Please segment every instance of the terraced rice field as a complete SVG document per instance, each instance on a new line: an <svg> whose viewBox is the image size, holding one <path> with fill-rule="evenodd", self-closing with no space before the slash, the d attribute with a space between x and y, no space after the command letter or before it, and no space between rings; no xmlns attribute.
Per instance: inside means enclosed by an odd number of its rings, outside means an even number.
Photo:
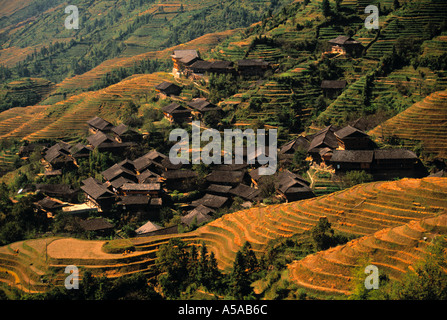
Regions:
<svg viewBox="0 0 447 320"><path fill-rule="evenodd" d="M165 73L153 73L155 74L136 75L124 80L119 83L98 91L87 92L76 95L50 106L35 106L24 108L14 108L6 111L0 114L0 138L14 137L34 141L41 139L54 139L81 136L86 133L86 121L97 115L108 118L122 106L128 102L143 96L149 91L154 89L156 85L165 80L172 80L172 75Z"/></svg>
<svg viewBox="0 0 447 320"><path fill-rule="evenodd" d="M399 279L419 260L424 258L430 240L436 236L447 234L447 215L445 215L413 221L397 227L383 229L371 235L356 239L344 245L310 255L299 261L295 261L288 266L290 280L299 286L319 295L348 295L353 291L354 276L356 268L366 267L360 263L367 256L368 263L378 267L380 275L387 274L390 279Z"/></svg>
<svg viewBox="0 0 447 320"><path fill-rule="evenodd" d="M385 228L395 228L408 223L413 226L416 221L425 218L434 218L447 211L447 178L425 178L423 179L407 179L389 182L377 182L361 185L325 196L291 203L253 208L226 215L190 233L150 237L135 238L131 239L136 251L127 255L106 253L102 251L103 241L86 241L63 238L40 239L17 242L0 248L0 270L6 270L10 273L0 272L1 280L17 287L38 291L46 287L39 282L40 277L47 275L49 281L57 285L63 284L65 266L73 264L79 267L86 268L97 274L115 277L136 272L151 272L151 267L156 261L156 254L159 245L166 243L171 237L178 237L192 244L204 241L215 254L221 269L231 268L236 253L247 240L256 252L261 255L269 240L281 237L288 237L309 230L315 226L321 217L327 217L335 230L363 236L370 236ZM13 252L18 247L20 251L17 255ZM403 268L396 264L396 268ZM369 240L357 240L362 242Z"/></svg>
<svg viewBox="0 0 447 320"><path fill-rule="evenodd" d="M379 59L386 53L392 53L393 46L398 38L404 36L409 36L420 37L425 31L425 26L430 22L434 24L441 24L447 13L447 3L442 0L437 0L428 2L422 1L415 1L411 2L411 8L406 8L404 12L397 11L395 16L391 17L388 24L383 27L378 41L374 43L368 51L366 57L369 58Z"/></svg>
<svg viewBox="0 0 447 320"><path fill-rule="evenodd" d="M98 66L87 72L81 75L66 79L57 86L59 91L66 90L87 89L96 83L95 82L101 79L101 77L114 69L121 67L125 68L133 66L135 62L141 61L145 59L171 59L170 56L174 50L189 49L196 49L202 52L204 52L215 46L227 37L228 37L238 30L229 30L222 32L207 34L184 44L183 44L160 51L153 51L129 57L116 58L105 61Z"/></svg>
<svg viewBox="0 0 447 320"><path fill-rule="evenodd" d="M399 138L409 140L410 145L421 141L425 152L435 154L442 157L447 156L447 91L445 91L436 92L430 95L423 100L414 104L409 108L369 132L370 134L380 138L388 136L395 136Z"/></svg>

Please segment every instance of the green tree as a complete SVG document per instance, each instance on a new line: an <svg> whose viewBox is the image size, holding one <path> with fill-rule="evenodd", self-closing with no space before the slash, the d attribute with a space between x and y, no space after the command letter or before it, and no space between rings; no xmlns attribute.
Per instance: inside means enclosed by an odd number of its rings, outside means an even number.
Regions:
<svg viewBox="0 0 447 320"><path fill-rule="evenodd" d="M321 8L324 16L327 17L329 17L331 14L331 10L329 0L323 0L321 4Z"/></svg>

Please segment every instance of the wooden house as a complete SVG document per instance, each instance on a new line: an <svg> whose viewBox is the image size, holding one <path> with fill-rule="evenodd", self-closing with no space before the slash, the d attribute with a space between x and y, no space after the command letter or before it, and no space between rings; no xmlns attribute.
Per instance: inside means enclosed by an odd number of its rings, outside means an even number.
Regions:
<svg viewBox="0 0 447 320"><path fill-rule="evenodd" d="M417 155L412 151L404 149L378 149L374 151L374 170L387 170L389 171L394 170L414 170L419 161Z"/></svg>
<svg viewBox="0 0 447 320"><path fill-rule="evenodd" d="M102 132L97 132L96 134L92 135L87 138L88 146L94 149L97 149L102 152L114 152L114 153L118 152L121 153L126 149L136 144L133 142L123 142L121 143L115 140L113 136L106 134Z"/></svg>
<svg viewBox="0 0 447 320"><path fill-rule="evenodd" d="M71 147L69 151L70 151L70 153L74 159L87 158L88 158L93 151L93 149L81 143L77 143L77 144Z"/></svg>
<svg viewBox="0 0 447 320"><path fill-rule="evenodd" d="M213 213L216 211L204 205L200 205L195 208L187 213L186 215L181 218L181 222L186 225L190 226L194 224L199 225L201 224L213 220L209 213Z"/></svg>
<svg viewBox="0 0 447 320"><path fill-rule="evenodd" d="M148 169L146 170L144 170L141 174L137 175L138 183L144 184L149 183L153 183L157 182L159 183L163 182L163 178L158 174L153 172Z"/></svg>
<svg viewBox="0 0 447 320"><path fill-rule="evenodd" d="M113 225L103 218L93 218L91 219L84 219L86 220L79 219L78 222L80 227L85 231L101 234L103 236L109 235L113 233Z"/></svg>
<svg viewBox="0 0 447 320"><path fill-rule="evenodd" d="M79 189L73 189L70 185L64 184L36 184L36 192L39 193L43 194L47 196L68 201L72 201L77 197Z"/></svg>
<svg viewBox="0 0 447 320"><path fill-rule="evenodd" d="M123 195L125 196L120 196L119 200L116 205L122 206L124 210L139 211L143 211L143 212L148 210L150 205L150 200L151 200L150 196L144 195Z"/></svg>
<svg viewBox="0 0 447 320"><path fill-rule="evenodd" d="M175 84L167 81L164 81L155 87L155 89L159 94L159 96L163 99L168 98L166 97L177 96L181 94L182 88Z"/></svg>
<svg viewBox="0 0 447 320"><path fill-rule="evenodd" d="M309 186L308 182L287 170L277 173L275 177L275 185L277 193L283 198L287 201L295 201L315 197L315 195Z"/></svg>
<svg viewBox="0 0 447 320"><path fill-rule="evenodd" d="M239 197L245 200L250 201L256 201L261 200L260 194L260 190L249 186L245 184L240 184L235 187L231 189L229 193L233 196Z"/></svg>
<svg viewBox="0 0 447 320"><path fill-rule="evenodd" d="M162 108L162 111L166 119L167 119L172 123L181 123L192 120L191 119L191 110L174 102Z"/></svg>
<svg viewBox="0 0 447 320"><path fill-rule="evenodd" d="M97 133L99 131L106 133L108 133L115 127L111 123L99 117L96 116L88 121L87 120L87 124L89 128L89 131L93 134Z"/></svg>
<svg viewBox="0 0 447 320"><path fill-rule="evenodd" d="M267 71L269 67L269 63L261 59L245 59L237 61L237 69L240 75L245 76L262 76Z"/></svg>
<svg viewBox="0 0 447 320"><path fill-rule="evenodd" d="M125 196L130 195L141 195L150 196L156 198L160 197L161 188L161 184L159 183L149 183L145 184L133 183L124 183L120 188L122 192Z"/></svg>
<svg viewBox="0 0 447 320"><path fill-rule="evenodd" d="M135 232L137 235L141 235L150 233L154 231L162 229L162 227L150 221L147 222L147 223L135 230Z"/></svg>
<svg viewBox="0 0 447 320"><path fill-rule="evenodd" d="M374 148L374 144L371 140L368 134L352 126L349 125L335 132L334 134L336 137L339 145L339 149L346 150L366 150Z"/></svg>
<svg viewBox="0 0 447 320"><path fill-rule="evenodd" d="M211 208L215 210L223 207L227 204L228 204L229 199L230 198L221 196L209 194L205 194L203 197L197 200L191 202L191 206L197 207L201 205Z"/></svg>
<svg viewBox="0 0 447 320"><path fill-rule="evenodd" d="M227 185L235 187L239 184L243 183L245 180L245 171L233 171L217 170L213 170L206 178L206 179L209 183L216 184Z"/></svg>
<svg viewBox="0 0 447 320"><path fill-rule="evenodd" d="M220 112L221 108L211 103L204 98L195 98L187 104L187 105L193 109L193 115L196 115L197 118L203 118L207 112L212 111L216 111Z"/></svg>
<svg viewBox="0 0 447 320"><path fill-rule="evenodd" d="M334 150L330 162L332 165L336 172L344 172L354 170L369 170L372 168L374 156L374 150Z"/></svg>
<svg viewBox="0 0 447 320"><path fill-rule="evenodd" d="M182 169L180 170L168 170L162 173L162 176L165 180L165 184L167 189L171 190L186 191L190 190L189 184L194 184L198 176L196 172L186 169Z"/></svg>
<svg viewBox="0 0 447 320"><path fill-rule="evenodd" d="M105 180L111 182L119 178L124 178L130 181L137 182L136 173L122 165L118 164L114 164L113 166L107 169L101 173Z"/></svg>
<svg viewBox="0 0 447 320"><path fill-rule="evenodd" d="M84 192L86 196L86 202L91 205L100 209L105 209L110 208L115 201L115 197L114 193L110 191L107 187L100 182L95 179L91 177L83 181L83 186L80 187Z"/></svg>
<svg viewBox="0 0 447 320"><path fill-rule="evenodd" d="M65 203L61 201L47 196L47 197L44 198L35 203L36 207L45 214L46 214L47 218L53 218L55 213L59 210L60 210L67 205Z"/></svg>
<svg viewBox="0 0 447 320"><path fill-rule="evenodd" d="M216 184L210 184L205 191L206 191L206 193L222 196L228 196L230 191L233 187L232 186Z"/></svg>
<svg viewBox="0 0 447 320"><path fill-rule="evenodd" d="M308 148L308 153L312 158L314 162L319 163L321 162L321 158L320 151L325 148L330 148L328 149L334 150L338 148L338 141L334 133L339 129L331 125L330 125L312 136L311 141Z"/></svg>
<svg viewBox="0 0 447 320"><path fill-rule="evenodd" d="M321 83L321 88L323 92L323 95L327 98L333 99L337 97L344 89L348 83L344 80L323 80Z"/></svg>
<svg viewBox="0 0 447 320"><path fill-rule="evenodd" d="M364 47L360 42L353 39L352 37L348 36L344 36L342 35L328 41L332 46L332 53L347 55L354 57L358 57L362 55L363 53Z"/></svg>
<svg viewBox="0 0 447 320"><path fill-rule="evenodd" d="M188 76L190 71L189 67L194 63L199 60L200 60L200 56L198 50L193 50L187 49L189 50L175 50L171 56L173 63L173 74L179 76L183 75Z"/></svg>
<svg viewBox="0 0 447 320"><path fill-rule="evenodd" d="M140 142L142 139L142 135L137 132L131 129L126 125L124 124L120 124L112 129L111 131L116 141L120 143L127 142Z"/></svg>
<svg viewBox="0 0 447 320"><path fill-rule="evenodd" d="M279 155L288 155L293 156L296 151L300 148L307 151L309 147L310 144L309 139L303 136L300 136L288 142L282 146L281 147L279 151Z"/></svg>
<svg viewBox="0 0 447 320"><path fill-rule="evenodd" d="M69 165L73 164L74 159L73 158L70 151L71 145L62 141L57 143L51 147L47 149L44 155L44 160L49 164L50 164L52 169L58 169L66 167Z"/></svg>

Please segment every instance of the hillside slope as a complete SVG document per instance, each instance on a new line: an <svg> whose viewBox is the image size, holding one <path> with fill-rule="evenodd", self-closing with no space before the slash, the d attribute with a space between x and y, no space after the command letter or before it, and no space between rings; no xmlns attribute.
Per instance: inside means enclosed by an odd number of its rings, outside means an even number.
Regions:
<svg viewBox="0 0 447 320"><path fill-rule="evenodd" d="M413 221L401 226L380 230L372 235L353 240L349 243L310 255L299 261L294 262L288 266L290 279L300 287L318 294L335 295L343 294L348 295L353 291L355 269L364 267L361 261L367 259L368 263L378 267L380 275L388 275L391 280L399 279L418 261L423 259L430 242L434 237L441 235L447 236L447 215L444 214L436 217Z"/></svg>
<svg viewBox="0 0 447 320"><path fill-rule="evenodd" d="M128 255L118 254L106 254L101 250L106 241L87 241L65 238L55 238L21 241L0 248L0 273L2 281L25 287L31 278L31 290L45 290L45 286L37 280L42 276L46 276L52 283L60 285L64 276L63 271L65 266L73 264L79 267L87 268L98 274L115 277L140 271L149 272L156 261L156 253L160 244L167 243L170 238L177 237L191 243L199 243L204 241L215 254L221 269L231 268L236 253L248 240L257 254L262 254L269 240L280 237L289 237L295 234L299 234L314 227L321 217L327 217L334 230L364 236L373 234L385 228L392 228L424 218L435 217L447 211L447 178L426 178L422 179L407 179L389 182L377 182L358 186L326 196L290 203L250 209L226 215L192 232L183 234L134 238L130 239L136 251ZM14 249L19 249L19 254L14 253ZM33 262L33 268L28 266Z"/></svg>
<svg viewBox="0 0 447 320"><path fill-rule="evenodd" d="M443 158L447 158L447 90L432 93L422 101L415 103L409 108L370 131L369 133L383 140L389 139L395 137L402 139L408 140L407 144L412 145L421 142L424 151Z"/></svg>

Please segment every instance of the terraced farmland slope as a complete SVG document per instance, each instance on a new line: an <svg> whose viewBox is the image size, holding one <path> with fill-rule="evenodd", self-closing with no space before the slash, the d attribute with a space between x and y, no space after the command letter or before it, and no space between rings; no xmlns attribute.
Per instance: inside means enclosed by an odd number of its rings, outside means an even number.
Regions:
<svg viewBox="0 0 447 320"><path fill-rule="evenodd" d="M145 59L171 59L170 56L174 50L195 49L200 52L204 52L215 46L227 37L238 31L239 30L228 30L226 31L207 34L186 43L182 44L159 51L153 51L129 57L120 57L107 60L91 70L71 78L66 79L57 85L56 93L59 92L83 89L87 89L96 83L95 82L101 79L101 77L115 69L120 67L125 68L131 67L136 63Z"/></svg>
<svg viewBox="0 0 447 320"><path fill-rule="evenodd" d="M408 144L414 144L418 142L422 142L424 151L430 153L443 157L447 157L447 90L432 93L422 101L416 103L409 108L370 131L369 133L377 137L382 138L394 136L403 139L409 140Z"/></svg>
<svg viewBox="0 0 447 320"><path fill-rule="evenodd" d="M172 80L172 75L165 73L152 73L154 74L135 75L116 84L101 90L82 93L71 97L54 105L46 106L33 106L25 108L14 108L6 111L0 114L0 139L10 137L26 139L30 141L34 141L40 139L52 139L76 137L83 136L86 132L86 121L97 115L113 120L114 114L121 106L139 97L143 97L148 91L153 90L156 85L165 80Z"/></svg>
<svg viewBox="0 0 447 320"><path fill-rule="evenodd" d="M386 274L392 279L400 279L418 260L423 259L431 239L438 235L447 235L447 215L444 214L436 217L412 221L401 226L380 230L372 235L353 240L346 244L310 255L303 259L292 263L288 266L289 276L291 280L299 286L318 294L331 295L348 295L353 291L354 273L356 268L364 267L359 262L362 258L367 257L368 263L377 266L380 274Z"/></svg>
<svg viewBox="0 0 447 320"><path fill-rule="evenodd" d="M59 285L63 284L65 266L73 264L79 267L90 269L97 274L103 274L110 277L115 277L139 271L148 272L154 263L159 245L167 242L171 237L179 237L190 243L199 243L204 241L215 254L221 269L231 268L236 253L246 241L250 242L255 252L262 254L269 240L280 237L289 237L295 234L299 234L314 227L321 217L327 217L335 230L363 236L373 234L385 228L392 228L424 218L434 217L447 212L447 178L425 178L423 179L407 179L389 182L377 182L361 185L325 196L291 203L249 209L226 215L190 233L130 239L136 251L128 255L116 254L108 254L102 251L105 241L84 241L64 238L58 239L43 239L22 241L0 248L0 272L0 280L20 288L22 286L36 291L45 289L38 280L42 276L48 276L51 282ZM21 251L17 254L13 253L16 248ZM33 283L28 286L28 279Z"/></svg>

